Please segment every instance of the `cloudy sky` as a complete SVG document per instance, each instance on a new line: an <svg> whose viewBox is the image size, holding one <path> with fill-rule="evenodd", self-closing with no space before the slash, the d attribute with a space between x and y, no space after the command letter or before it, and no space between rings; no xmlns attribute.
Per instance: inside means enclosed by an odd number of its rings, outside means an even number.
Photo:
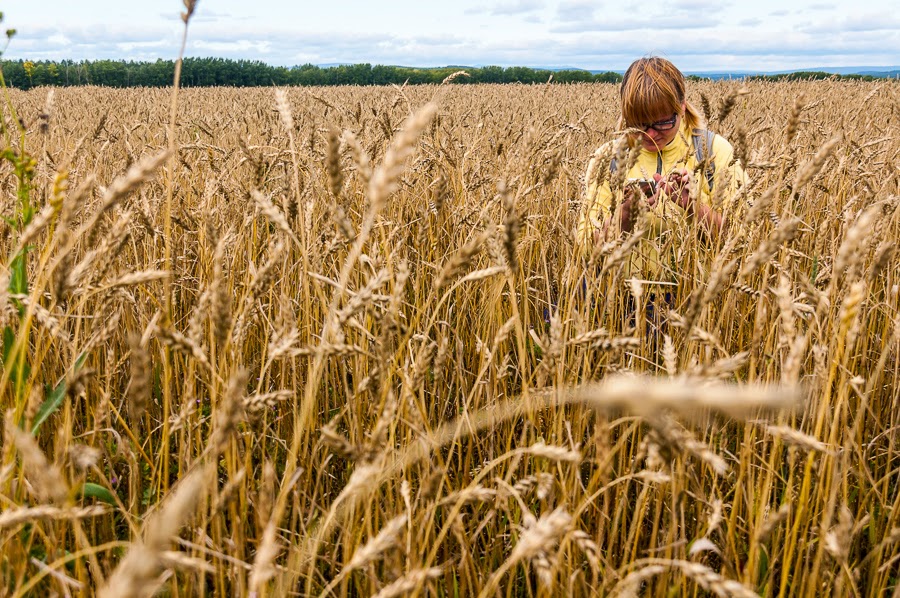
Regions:
<svg viewBox="0 0 900 598"><path fill-rule="evenodd" d="M892 66L900 64L900 15L893 0L671 0L667 3L597 0L463 0L435 2L426 0L360 1L199 0L188 34L187 55L259 60L275 65L361 63L413 66L482 65L549 67L567 66L603 70L623 70L634 58L651 53L666 56L684 70L784 70L830 66ZM11 59L102 59L150 60L175 58L183 29L179 14L183 7L180 0L14 0L3 2L3 29L15 28L18 32L3 55Z"/></svg>

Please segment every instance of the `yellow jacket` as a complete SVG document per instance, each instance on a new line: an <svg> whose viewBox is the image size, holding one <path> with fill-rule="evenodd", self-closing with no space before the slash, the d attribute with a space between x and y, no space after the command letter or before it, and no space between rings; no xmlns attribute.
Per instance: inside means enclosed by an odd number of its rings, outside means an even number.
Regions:
<svg viewBox="0 0 900 598"><path fill-rule="evenodd" d="M679 168L687 168L692 174L694 199L717 210L727 221L734 220L742 210L742 206L732 207L732 201L738 188L746 182L746 176L740 164L734 158L734 150L730 143L719 135L714 135L711 149L700 152L712 165L712 190L705 170L700 168L694 143L688 128L682 128L681 133L658 153L641 149L634 165L626 174L625 179L652 179L655 172L664 176ZM643 280L673 282L677 279L678 265L684 256L679 255L679 248L688 235L697 235L696 226L674 200L663 198L652 208L648 208L649 230L634 251L628 274ZM610 218L613 194L610 185L610 177L620 177L621 173L613 173L609 165L621 140L614 140L603 145L593 154L586 172L586 192L585 203L578 226L576 238L587 251L593 246L593 233ZM627 167L625 156L620 156L616 163L616 169ZM614 217L610 225L611 231L618 231L618 219ZM706 145L705 131L699 131L701 145ZM618 190L616 206L620 205L623 193Z"/></svg>

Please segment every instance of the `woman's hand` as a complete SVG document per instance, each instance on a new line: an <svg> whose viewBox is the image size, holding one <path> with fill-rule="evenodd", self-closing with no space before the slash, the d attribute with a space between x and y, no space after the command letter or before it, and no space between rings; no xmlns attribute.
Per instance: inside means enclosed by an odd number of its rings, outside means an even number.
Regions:
<svg viewBox="0 0 900 598"><path fill-rule="evenodd" d="M693 192L694 179L690 171L683 168L675 170L665 177L658 174L654 175L658 188L685 210L686 214L697 221L706 232L714 237L718 235L724 227L725 221L722 213L705 204L695 200Z"/></svg>
<svg viewBox="0 0 900 598"><path fill-rule="evenodd" d="M675 170L666 176L658 174L654 174L654 178L657 182L657 193L664 192L667 196L671 198L681 207L687 211L691 211L693 204L693 197L692 193L693 185L693 177L690 171L684 168Z"/></svg>
<svg viewBox="0 0 900 598"><path fill-rule="evenodd" d="M620 232L629 233L633 231L636 220L642 209L642 203L646 201L646 206L652 209L661 199L661 190L658 185L652 195L648 196L636 185L626 185L623 190L623 198L619 206L618 227ZM595 244L607 239L614 217L610 216L601 227L594 230L592 237Z"/></svg>

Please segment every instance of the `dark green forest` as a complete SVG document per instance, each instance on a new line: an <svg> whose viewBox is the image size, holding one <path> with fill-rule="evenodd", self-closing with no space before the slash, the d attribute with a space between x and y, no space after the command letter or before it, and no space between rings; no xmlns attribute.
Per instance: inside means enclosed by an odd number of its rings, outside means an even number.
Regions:
<svg viewBox="0 0 900 598"><path fill-rule="evenodd" d="M291 67L272 66L259 61L212 58L184 58L180 83L187 87L214 86L276 86L299 85L303 86L417 84L438 84L457 71L463 70L467 74L454 77L453 84L499 83L531 83L618 82L622 76L614 72L596 74L583 70L548 70L514 67L487 66L479 68L461 67L424 68L361 64L321 67L310 64ZM106 60L84 61L46 61L2 60L2 70L7 86L23 89L47 85L60 86L98 85L112 87L159 87L171 85L174 75L175 61L161 59L154 62L143 62Z"/></svg>
<svg viewBox="0 0 900 598"><path fill-rule="evenodd" d="M272 66L260 61L213 58L187 58L183 60L181 84L186 87L223 86L243 87L256 86L300 86L438 84L459 70L466 73L453 78L453 84L504 83L533 83L620 82L623 75L612 71L594 74L581 69L561 70L535 69L527 67L502 67L498 66L421 68L369 64L365 63L324 67L308 64L290 67ZM18 59L0 61L5 82L8 86L27 90L39 86L70 86L93 85L112 87L162 87L171 85L174 77L175 61L159 59L151 63L119 60L72 61L31 61ZM840 75L816 71L805 71L778 75L749 75L747 79L790 80L829 79L858 79L871 80L872 76ZM692 75L691 79L702 78Z"/></svg>
<svg viewBox="0 0 900 598"><path fill-rule="evenodd" d="M825 80L827 79L872 81L876 79L871 75L851 74L841 75L820 71L796 71L794 72L776 75L752 75L747 77L748 80L785 80L789 81L806 80Z"/></svg>

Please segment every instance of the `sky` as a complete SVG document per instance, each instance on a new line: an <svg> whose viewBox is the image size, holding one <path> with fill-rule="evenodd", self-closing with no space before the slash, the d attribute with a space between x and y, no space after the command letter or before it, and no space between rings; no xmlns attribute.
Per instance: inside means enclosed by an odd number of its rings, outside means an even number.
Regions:
<svg viewBox="0 0 900 598"><path fill-rule="evenodd" d="M773 71L825 67L900 65L900 14L892 0L671 0L667 3L599 0L462 0L435 2L426 0L362 1L199 0L188 30L186 56L258 60L273 65L364 63L409 66L484 66L573 67L594 70L623 70L636 58L652 54L668 58L684 71ZM0 31L14 27L17 32L2 55L9 59L137 60L176 59L184 30L181 0L15 0L0 3L4 18Z"/></svg>

